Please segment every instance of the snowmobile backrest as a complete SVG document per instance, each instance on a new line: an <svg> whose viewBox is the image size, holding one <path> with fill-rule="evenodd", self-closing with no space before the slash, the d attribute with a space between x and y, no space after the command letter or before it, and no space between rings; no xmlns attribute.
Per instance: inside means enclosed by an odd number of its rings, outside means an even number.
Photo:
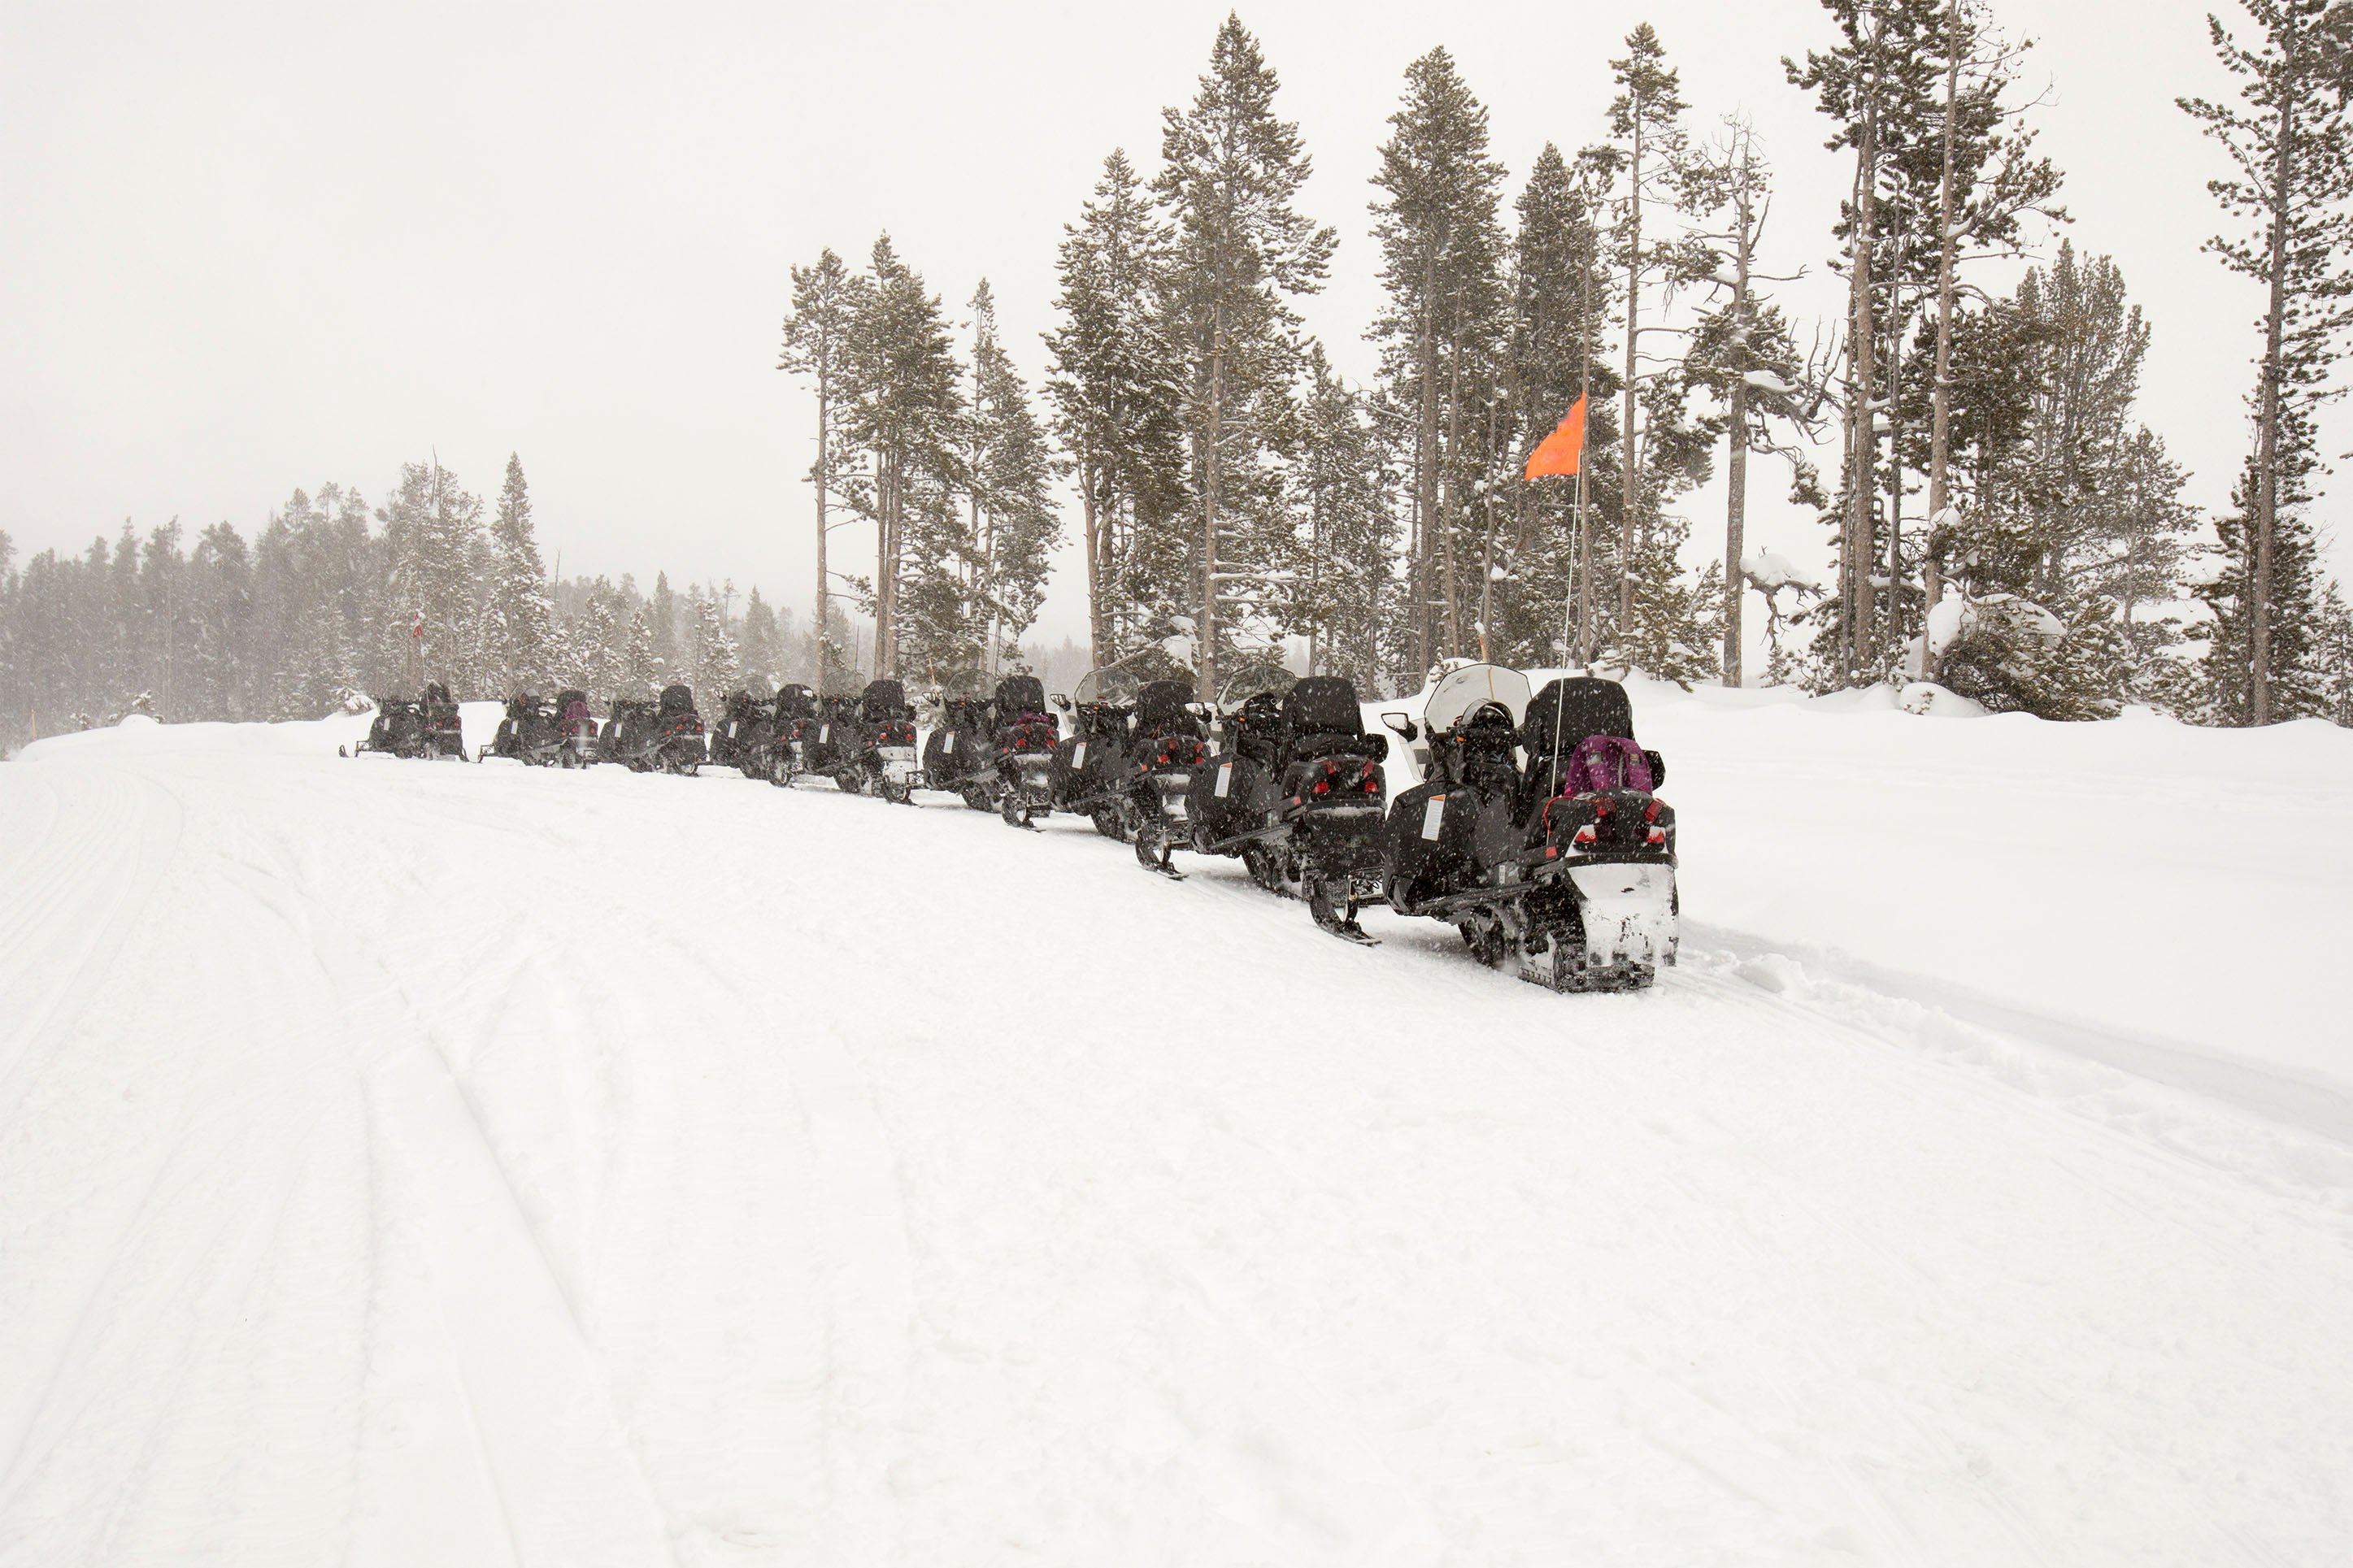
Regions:
<svg viewBox="0 0 2353 1568"><path fill-rule="evenodd" d="M816 698L810 688L799 683L788 683L779 688L776 699L779 715L799 718L813 717L817 710Z"/></svg>
<svg viewBox="0 0 2353 1568"><path fill-rule="evenodd" d="M659 711L666 716L696 711L691 691L685 684L673 684L663 689L659 700Z"/></svg>
<svg viewBox="0 0 2353 1568"><path fill-rule="evenodd" d="M1283 721L1298 735L1359 735L1364 733L1361 712L1353 683L1343 676L1312 676L1300 679L1282 700Z"/></svg>
<svg viewBox="0 0 2353 1568"><path fill-rule="evenodd" d="M996 712L1008 722L1024 713L1043 713L1047 706L1042 682L1036 676L1017 674L1004 677L997 683L995 699Z"/></svg>
<svg viewBox="0 0 2353 1568"><path fill-rule="evenodd" d="M902 683L896 679L876 679L868 685L860 701L860 718L867 722L881 722L913 716L913 709L906 703Z"/></svg>
<svg viewBox="0 0 2353 1568"><path fill-rule="evenodd" d="M1532 763L1567 758L1587 738L1595 735L1619 736L1630 741L1635 739L1630 702L1623 687L1617 682L1598 678L1576 677L1551 680L1529 700L1521 730L1521 743L1527 749Z"/></svg>
<svg viewBox="0 0 2353 1568"><path fill-rule="evenodd" d="M1172 735L1199 735L1199 722L1192 710L1194 693L1190 683L1176 680L1159 680L1147 683L1136 694L1134 710L1137 733L1147 736Z"/></svg>
<svg viewBox="0 0 2353 1568"><path fill-rule="evenodd" d="M1629 739L1609 735L1592 735L1580 742L1568 758L1559 793L1572 795L1618 790L1654 791L1658 784L1647 753Z"/></svg>

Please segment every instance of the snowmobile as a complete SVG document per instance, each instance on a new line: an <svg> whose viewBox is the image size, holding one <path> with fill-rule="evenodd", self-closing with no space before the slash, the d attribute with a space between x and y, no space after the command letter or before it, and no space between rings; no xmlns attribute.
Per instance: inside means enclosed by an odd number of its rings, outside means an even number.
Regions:
<svg viewBox="0 0 2353 1568"><path fill-rule="evenodd" d="M858 758L861 740L858 699L845 696L828 696L819 700L812 740L806 750L809 771L833 778L838 788L846 793L858 793L864 780Z"/></svg>
<svg viewBox="0 0 2353 1568"><path fill-rule="evenodd" d="M568 769L586 767L596 759L597 725L589 710L585 690L568 689L558 693L555 701L561 737L556 761L561 767Z"/></svg>
<svg viewBox="0 0 2353 1568"><path fill-rule="evenodd" d="M459 707L445 684L436 682L427 685L420 700L427 728L424 755L463 762L467 760Z"/></svg>
<svg viewBox="0 0 2353 1568"><path fill-rule="evenodd" d="M339 755L355 755L367 752L377 752L406 758L427 756L430 726L423 702L389 696L375 698L376 713L366 737L353 749L338 748Z"/></svg>
<svg viewBox="0 0 2353 1568"><path fill-rule="evenodd" d="M642 771L644 757L655 730L658 705L651 700L627 698L617 695L608 705L607 716L600 731L596 748L596 761L624 764L635 771Z"/></svg>
<svg viewBox="0 0 2353 1568"><path fill-rule="evenodd" d="M770 777L777 730L777 705L775 698L754 698L749 691L738 690L729 696L724 710L724 724L714 728L710 736L710 761L715 765L732 766L748 777Z"/></svg>
<svg viewBox="0 0 2353 1568"><path fill-rule="evenodd" d="M1273 874L1272 889L1305 900L1318 927L1367 946L1375 942L1356 920L1360 907L1379 902L1384 786L1380 764L1388 750L1386 739L1365 731L1356 688L1345 676L1311 676L1297 682L1283 700L1282 773L1269 826L1283 829L1261 839L1261 867Z"/></svg>
<svg viewBox="0 0 2353 1568"><path fill-rule="evenodd" d="M999 679L992 704L1000 816L1008 826L1034 827L1034 817L1050 814L1053 807L1052 772L1055 752L1060 737L1057 718L1044 710L1047 705L1041 682L1032 675L1009 675Z"/></svg>
<svg viewBox="0 0 2353 1568"><path fill-rule="evenodd" d="M1274 808L1285 740L1282 701L1297 679L1279 665L1262 662L1241 668L1223 682L1211 710L1211 742L1206 757L1193 768L1187 793L1186 814L1194 852L1242 858L1254 881L1271 886L1273 877L1261 845Z"/></svg>
<svg viewBox="0 0 2353 1568"><path fill-rule="evenodd" d="M810 760L819 728L818 699L807 686L798 683L787 683L780 687L775 699L776 733L770 748L767 769L764 775L779 786L788 785L794 778L811 771Z"/></svg>
<svg viewBox="0 0 2353 1568"><path fill-rule="evenodd" d="M526 692L510 699L492 741L476 755L477 763L496 756L533 765L547 765L554 762L565 740L557 703Z"/></svg>
<svg viewBox="0 0 2353 1568"><path fill-rule="evenodd" d="M1128 798L1131 782L1127 758L1130 725L1140 684L1134 673L1119 662L1092 670L1079 680L1070 697L1055 695L1053 704L1072 715L1072 732L1057 743L1049 777L1053 808L1090 818L1100 835L1123 842L1132 831Z"/></svg>
<svg viewBox="0 0 2353 1568"><path fill-rule="evenodd" d="M1149 682L1138 692L1134 704L1134 730L1127 758L1128 811L1134 822L1136 859L1148 869L1171 878L1182 878L1171 864L1173 849L1192 845L1191 795L1195 773L1209 761L1191 684L1176 679Z"/></svg>
<svg viewBox="0 0 2353 1568"><path fill-rule="evenodd" d="M1658 966L1675 963L1679 926L1673 812L1653 794L1664 774L1663 760L1635 743L1630 701L1619 683L1593 678L1555 679L1531 699L1519 698L1526 686L1472 667L1442 680L1427 707L1435 778L1398 799L1388 828L1387 892L1393 910L1453 922L1474 954L1492 966L1517 959L1522 978L1563 992L1639 989L1652 984ZM1410 741L1411 721L1385 713L1383 722ZM1525 714L1515 728L1510 722L1515 698Z"/></svg>
<svg viewBox="0 0 2353 1568"><path fill-rule="evenodd" d="M959 696L944 699L924 744L923 779L925 787L959 795L969 808L982 811L996 809L998 782L990 702L987 698Z"/></svg>
<svg viewBox="0 0 2353 1568"><path fill-rule="evenodd" d="M912 791L919 769L913 707L907 702L902 682L887 679L871 681L860 700L858 713L859 736L856 757L862 791L899 804L912 804Z"/></svg>

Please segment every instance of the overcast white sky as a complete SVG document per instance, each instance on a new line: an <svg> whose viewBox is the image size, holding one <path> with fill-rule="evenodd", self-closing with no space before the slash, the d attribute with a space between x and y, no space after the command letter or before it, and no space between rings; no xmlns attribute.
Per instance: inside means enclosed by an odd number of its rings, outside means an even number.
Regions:
<svg viewBox="0 0 2353 1568"><path fill-rule="evenodd" d="M1056 243L1113 146L1155 160L1161 107L1190 96L1226 3L933 5L120 4L9 0L0 16L0 522L26 553L134 523L231 521L250 533L291 489L337 479L378 498L405 458L439 457L478 492L493 492L508 451L522 454L545 550L570 572L733 579L803 607L810 584L806 393L773 369L790 266L831 245L856 260L881 228L953 306L988 276L1018 356L1038 375ZM1376 260L1365 231L1367 181L1409 59L1443 42L1485 103L1514 190L1546 139L1570 148L1599 135L1610 55L1638 18L1659 26L1701 128L1736 109L1753 117L1780 172L1771 262L1816 273L1791 299L1800 317L1834 307L1819 260L1843 175L1804 96L1784 84L1778 58L1827 41L1810 0L1660 0L1646 5L1261 2L1241 12L1262 40L1317 165L1304 205L1344 237L1331 289L1308 311L1344 370L1367 374ZM2116 255L2157 329L2144 405L2211 506L2223 501L2241 451L2255 297L2198 249L2218 221L2201 184L2221 166L2171 99L2227 90L2190 0L2000 0L2009 30L2036 40L2028 70L2050 89L2042 144L2064 168L2077 247ZM1779 508L1780 475L1757 478L1752 539L1819 559L1815 528ZM1039 630L1050 637L1082 626L1082 588L1064 573ZM1690 506L1704 541L1722 514L1709 495Z"/></svg>

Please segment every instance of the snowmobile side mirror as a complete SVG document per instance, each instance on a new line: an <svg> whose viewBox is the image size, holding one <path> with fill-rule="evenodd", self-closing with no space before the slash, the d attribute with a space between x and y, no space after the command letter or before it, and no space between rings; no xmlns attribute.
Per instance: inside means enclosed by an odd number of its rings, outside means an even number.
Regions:
<svg viewBox="0 0 2353 1568"><path fill-rule="evenodd" d="M1065 712L1071 711L1071 701L1067 694L1056 693L1050 696L1050 700L1055 707Z"/></svg>
<svg viewBox="0 0 2353 1568"><path fill-rule="evenodd" d="M1392 712L1383 712L1379 717L1383 725L1407 742L1410 742L1417 738L1419 730L1405 713Z"/></svg>

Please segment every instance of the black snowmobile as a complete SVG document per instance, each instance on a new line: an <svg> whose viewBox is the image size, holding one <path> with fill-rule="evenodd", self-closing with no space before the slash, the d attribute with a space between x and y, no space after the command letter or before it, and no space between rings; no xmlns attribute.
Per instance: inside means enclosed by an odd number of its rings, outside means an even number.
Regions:
<svg viewBox="0 0 2353 1568"><path fill-rule="evenodd" d="M1284 699L1282 770L1271 825L1288 830L1262 839L1263 866L1274 874L1274 889L1304 900L1320 929L1368 945L1374 942L1356 921L1361 906L1380 901L1381 830L1385 804L1381 763L1388 750L1386 739L1365 731L1356 688L1345 676L1313 676L1301 679Z"/></svg>
<svg viewBox="0 0 2353 1568"><path fill-rule="evenodd" d="M1101 836L1124 841L1131 832L1129 748L1131 725L1140 685L1137 677L1121 662L1093 669L1080 679L1070 697L1055 696L1053 703L1072 714L1072 732L1056 744L1049 783L1054 809L1089 817Z"/></svg>
<svg viewBox="0 0 2353 1568"><path fill-rule="evenodd" d="M967 695L944 698L924 744L923 776L924 787L957 795L974 810L995 810L999 782L993 737L992 705L987 698Z"/></svg>
<svg viewBox="0 0 2353 1568"><path fill-rule="evenodd" d="M426 686L421 700L426 726L425 755L463 762L468 760L464 744L459 706L445 684L435 682Z"/></svg>
<svg viewBox="0 0 2353 1568"><path fill-rule="evenodd" d="M1223 681L1212 710L1210 752L1193 771L1187 794L1186 815L1195 852L1242 858L1254 881L1271 886L1272 877L1262 846L1276 802L1286 738L1282 701L1296 679L1279 665L1265 663L1246 667Z"/></svg>
<svg viewBox="0 0 2353 1568"><path fill-rule="evenodd" d="M553 764L565 741L556 701L526 692L510 699L492 741L476 755L478 763L494 756L534 765Z"/></svg>
<svg viewBox="0 0 2353 1568"><path fill-rule="evenodd" d="M799 683L786 683L779 688L775 700L776 733L770 748L769 765L765 775L776 785L788 785L796 777L812 771L811 755L816 751L818 732L820 727L818 701L809 687Z"/></svg>
<svg viewBox="0 0 2353 1568"><path fill-rule="evenodd" d="M356 755L369 752L406 758L426 756L429 727L422 702L389 696L375 698L376 712L366 737L348 751L339 746L339 754Z"/></svg>
<svg viewBox="0 0 2353 1568"><path fill-rule="evenodd" d="M1034 827L1034 817L1050 814L1053 807L1052 770L1060 731L1057 719L1048 711L1042 683L1032 675L1008 675L998 681L992 705L993 736L997 768L1000 815L1008 826Z"/></svg>
<svg viewBox="0 0 2353 1568"><path fill-rule="evenodd" d="M1660 964L1673 964L1679 935L1674 814L1653 792L1665 774L1662 759L1635 743L1630 704L1621 685L1592 677L1553 680L1525 702L1521 722L1510 724L1513 700L1526 689L1524 678L1472 666L1441 681L1428 707L1434 777L1398 800L1388 834L1388 889L1391 906L1401 914L1430 916L1454 923L1475 956L1493 966L1516 958L1523 978L1559 991L1630 990L1649 985ZM1410 740L1414 726L1399 715L1383 721Z"/></svg>
<svg viewBox="0 0 2353 1568"><path fill-rule="evenodd" d="M813 737L806 751L809 771L828 776L846 793L858 793L864 780L858 756L862 744L859 699L836 695L820 699Z"/></svg>
<svg viewBox="0 0 2353 1568"><path fill-rule="evenodd" d="M909 804L918 770L915 715L900 681L887 679L871 681L859 701L856 762L862 791L899 804Z"/></svg>
<svg viewBox="0 0 2353 1568"><path fill-rule="evenodd" d="M586 692L574 688L560 691L555 700L561 740L556 760L563 768L585 768L596 760L598 726L589 710Z"/></svg>
<svg viewBox="0 0 2353 1568"><path fill-rule="evenodd" d="M687 686L673 684L664 689L657 701L617 698L598 749L603 760L618 762L638 772L658 771L692 775L707 758L704 728Z"/></svg>
<svg viewBox="0 0 2353 1568"><path fill-rule="evenodd" d="M748 777L770 777L778 730L776 700L773 698L755 698L748 690L732 692L723 710L723 722L714 727L709 736L710 760L713 764L733 767Z"/></svg>
<svg viewBox="0 0 2353 1568"><path fill-rule="evenodd" d="M1158 680L1144 685L1135 699L1134 731L1127 754L1128 813L1134 824L1135 852L1140 864L1165 876L1182 878L1170 863L1174 848L1193 847L1191 800L1195 774L1209 762L1202 724L1196 712L1192 685L1181 680Z"/></svg>
<svg viewBox="0 0 2353 1568"><path fill-rule="evenodd" d="M616 695L608 705L607 715L598 737L596 758L601 762L619 763L639 772L656 728L657 703L649 699L627 698Z"/></svg>

